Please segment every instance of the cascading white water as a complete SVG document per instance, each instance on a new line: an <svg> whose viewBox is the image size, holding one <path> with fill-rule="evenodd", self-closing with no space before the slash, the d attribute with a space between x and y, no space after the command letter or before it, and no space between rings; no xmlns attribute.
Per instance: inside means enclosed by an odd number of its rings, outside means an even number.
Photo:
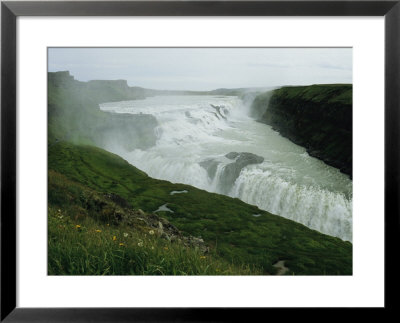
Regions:
<svg viewBox="0 0 400 323"><path fill-rule="evenodd" d="M251 118L249 109L238 97L216 96L156 96L142 100L107 103L101 105L102 110L120 113L151 114L156 117L159 125L155 130L158 139L156 145L145 150L137 149L129 152L116 145L104 147L119 155L152 177L191 185L206 190L239 198L245 202L270 212L296 221L318 231L350 241L352 240L352 182L347 175L315 158L309 156L303 147L298 146L281 136L269 126L258 122ZM250 162L243 165L236 159L225 157L230 152L249 153L249 159L260 158L261 162Z"/></svg>

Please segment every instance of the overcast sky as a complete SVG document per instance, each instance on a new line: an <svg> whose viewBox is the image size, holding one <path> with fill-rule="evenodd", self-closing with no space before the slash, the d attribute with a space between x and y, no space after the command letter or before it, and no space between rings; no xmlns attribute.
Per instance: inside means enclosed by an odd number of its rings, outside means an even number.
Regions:
<svg viewBox="0 0 400 323"><path fill-rule="evenodd" d="M138 86L155 89L204 90L210 90L218 88L265 87L287 85L304 85L326 83L352 83L352 48L347 48L50 48L48 58L48 68L51 72L68 70L77 80L84 81L99 79L126 79L130 86Z"/></svg>

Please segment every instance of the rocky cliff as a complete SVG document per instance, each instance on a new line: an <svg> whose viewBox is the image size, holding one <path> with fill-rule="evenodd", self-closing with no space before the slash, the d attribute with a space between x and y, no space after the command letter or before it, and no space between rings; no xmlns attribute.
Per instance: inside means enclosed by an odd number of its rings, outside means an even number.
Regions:
<svg viewBox="0 0 400 323"><path fill-rule="evenodd" d="M99 107L99 103L118 101L140 99L145 98L145 90L137 87L129 87L125 80L101 80L85 82L77 81L66 71L62 72L48 73L48 119L49 127L48 136L50 144L62 140L80 143L88 143L103 147L116 145L126 150L149 147L155 144L156 137L154 132L157 122L153 116L144 114L135 115L110 113L101 111Z"/></svg>
<svg viewBox="0 0 400 323"><path fill-rule="evenodd" d="M352 176L352 85L344 84L334 84L330 85L318 85L285 87L257 96L252 105L252 110L257 112L260 121L270 125L282 135L297 144L305 147L310 155L318 158L330 165L339 169L344 173Z"/></svg>

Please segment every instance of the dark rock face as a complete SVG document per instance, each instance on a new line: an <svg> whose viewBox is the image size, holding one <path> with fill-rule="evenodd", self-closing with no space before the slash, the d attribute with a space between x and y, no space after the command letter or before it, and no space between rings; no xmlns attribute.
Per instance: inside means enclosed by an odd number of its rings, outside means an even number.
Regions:
<svg viewBox="0 0 400 323"><path fill-rule="evenodd" d="M254 164L259 164L263 162L264 158L251 153L243 152L239 153L235 152L231 152L224 156L235 161L225 166L219 183L221 192L228 194L236 180L239 176L243 168L249 165Z"/></svg>
<svg viewBox="0 0 400 323"><path fill-rule="evenodd" d="M225 155L225 157L229 159L235 159L235 164L236 164L242 168L248 165L253 164L258 164L263 162L264 158L260 156L251 153L245 152L238 153L236 152L231 152Z"/></svg>
<svg viewBox="0 0 400 323"><path fill-rule="evenodd" d="M212 179L214 178L217 170L218 164L221 162L211 159L207 159L201 162L200 161L200 166L207 170L208 176Z"/></svg>
<svg viewBox="0 0 400 323"><path fill-rule="evenodd" d="M227 112L226 108L223 106L218 106L211 104L211 108L212 107L216 110L217 114L218 115L216 115L219 120L219 116L220 116L224 119L226 119L226 116L225 115Z"/></svg>
<svg viewBox="0 0 400 323"><path fill-rule="evenodd" d="M314 85L308 86L284 87L273 91L271 97L261 95L254 100L252 108L259 111L265 108L265 112L259 120L270 125L282 135L297 144L305 147L310 155L320 159L329 165L338 168L344 173L352 176L352 85Z"/></svg>
<svg viewBox="0 0 400 323"><path fill-rule="evenodd" d="M230 152L224 156L234 162L228 164L223 168L219 184L219 190L224 194L228 194L243 168L249 165L262 163L264 160L264 158L251 153L245 152L237 153L239 152ZM214 179L218 166L222 162L217 160L211 159L207 159L199 163L206 170L210 179Z"/></svg>
<svg viewBox="0 0 400 323"><path fill-rule="evenodd" d="M236 159L240 154L236 152L231 152L225 155L225 157L229 159Z"/></svg>

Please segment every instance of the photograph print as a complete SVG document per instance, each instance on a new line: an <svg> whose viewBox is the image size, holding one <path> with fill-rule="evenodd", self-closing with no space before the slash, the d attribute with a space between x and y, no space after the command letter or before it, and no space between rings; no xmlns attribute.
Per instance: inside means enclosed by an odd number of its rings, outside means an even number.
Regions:
<svg viewBox="0 0 400 323"><path fill-rule="evenodd" d="M352 48L239 48L165 47L99 48L49 47L48 56L48 275L353 275L352 241Z"/></svg>

